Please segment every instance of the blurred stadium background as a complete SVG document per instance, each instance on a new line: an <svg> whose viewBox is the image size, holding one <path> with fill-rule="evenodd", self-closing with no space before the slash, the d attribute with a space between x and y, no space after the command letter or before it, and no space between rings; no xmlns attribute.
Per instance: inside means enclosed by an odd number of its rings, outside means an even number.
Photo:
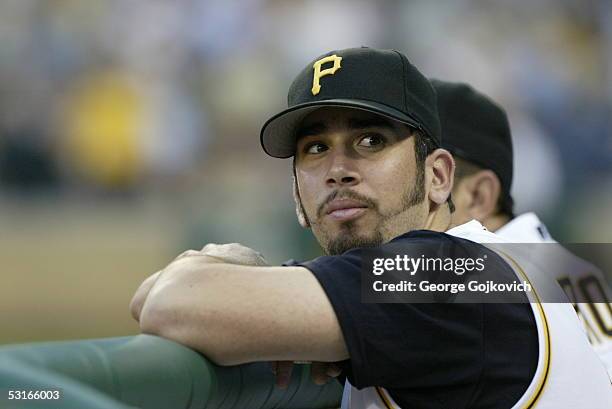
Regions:
<svg viewBox="0 0 612 409"><path fill-rule="evenodd" d="M326 50L362 45L400 49L428 76L468 82L497 99L509 111L516 147L514 192L518 211L537 210L558 240L570 242L612 242L612 2L605 0L521 0L375 1L347 0L301 1L259 0L225 1L105 0L5 0L0 3L0 247L2 284L0 288L0 343L129 335L138 332L126 308L136 285L186 248L198 248L209 242L239 242L262 251L271 263L317 256L319 251L310 234L299 227L294 216L289 162L269 159L260 151L258 133L263 120L284 106L288 84L305 63Z"/></svg>

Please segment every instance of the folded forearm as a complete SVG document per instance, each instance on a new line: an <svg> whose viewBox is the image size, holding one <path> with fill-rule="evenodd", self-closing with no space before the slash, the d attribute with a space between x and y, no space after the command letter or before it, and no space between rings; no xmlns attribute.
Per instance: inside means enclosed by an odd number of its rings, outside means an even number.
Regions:
<svg viewBox="0 0 612 409"><path fill-rule="evenodd" d="M141 313L141 331L171 339L200 352L219 365L233 365L248 362L267 360L287 360L338 361L347 358L346 347L333 309L318 281L308 270L302 267L271 267L249 266L221 263L202 263L196 258L176 261L162 273L147 297Z"/></svg>

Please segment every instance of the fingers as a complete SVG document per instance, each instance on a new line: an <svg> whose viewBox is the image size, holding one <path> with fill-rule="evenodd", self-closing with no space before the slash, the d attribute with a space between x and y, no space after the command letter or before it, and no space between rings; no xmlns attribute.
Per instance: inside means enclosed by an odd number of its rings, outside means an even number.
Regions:
<svg viewBox="0 0 612 409"><path fill-rule="evenodd" d="M161 271L159 271L154 274L150 276L145 280L141 284L137 290L131 301L129 306L132 317L138 322L140 318L140 313L147 297L151 289L159 277Z"/></svg>
<svg viewBox="0 0 612 409"><path fill-rule="evenodd" d="M329 363L327 368L326 373L328 376L333 378L337 377L341 374L342 370L338 365L333 363Z"/></svg>
<svg viewBox="0 0 612 409"><path fill-rule="evenodd" d="M238 243L220 244L210 243L203 247L201 251L202 253L222 260L228 263L233 264L264 266L268 264L262 254L252 249Z"/></svg>
<svg viewBox="0 0 612 409"><path fill-rule="evenodd" d="M203 262L211 263L212 262L225 262L225 260L219 258L201 251L194 250L190 249L190 250L185 251L178 256L172 261L173 263L180 260L190 257L200 257Z"/></svg>
<svg viewBox="0 0 612 409"><path fill-rule="evenodd" d="M342 372L339 366L333 363L323 362L313 362L311 366L311 377L314 383L318 385L322 385L328 382L332 378L336 377Z"/></svg>
<svg viewBox="0 0 612 409"><path fill-rule="evenodd" d="M238 243L222 244L209 243L200 250L188 250L182 253L173 260L173 262L189 257L202 256L207 256L206 262L222 262L232 264L262 266L269 265L262 254Z"/></svg>
<svg viewBox="0 0 612 409"><path fill-rule="evenodd" d="M318 385L322 385L326 383L330 378L326 373L327 369L327 364L322 362L315 362L311 364L311 377L314 383Z"/></svg>
<svg viewBox="0 0 612 409"><path fill-rule="evenodd" d="M186 257L195 256L201 256L202 254L202 252L190 249L191 250L187 250L177 256L174 260L175 261L179 260Z"/></svg>
<svg viewBox="0 0 612 409"><path fill-rule="evenodd" d="M272 371L276 377L276 381L275 385L282 389L286 389L290 382L293 365L293 362L289 361L277 361L272 363Z"/></svg>
<svg viewBox="0 0 612 409"><path fill-rule="evenodd" d="M313 362L311 365L311 377L314 383L318 385L323 385L331 379L340 375L341 369L337 364L325 362ZM286 389L290 382L294 362L288 361L273 361L271 364L272 373L276 376L276 386L282 389Z"/></svg>

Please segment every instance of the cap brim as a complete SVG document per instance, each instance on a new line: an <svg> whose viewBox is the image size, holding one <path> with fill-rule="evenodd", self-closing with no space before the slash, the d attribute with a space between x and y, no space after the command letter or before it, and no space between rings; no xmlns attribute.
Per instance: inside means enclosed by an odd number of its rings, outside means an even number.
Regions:
<svg viewBox="0 0 612 409"><path fill-rule="evenodd" d="M260 136L260 141L263 149L268 155L279 158L287 158L295 155L296 137L295 133L296 128L307 115L322 107L345 107L363 110L381 115L406 124L418 129L421 129L420 123L413 118L402 112L386 105L370 101L361 100L331 99L333 100L316 101L297 105L287 109L272 117L263 125Z"/></svg>

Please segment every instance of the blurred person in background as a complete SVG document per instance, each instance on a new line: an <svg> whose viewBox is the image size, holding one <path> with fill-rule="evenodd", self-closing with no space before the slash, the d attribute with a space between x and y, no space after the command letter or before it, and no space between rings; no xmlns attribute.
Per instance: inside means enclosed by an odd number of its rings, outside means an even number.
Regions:
<svg viewBox="0 0 612 409"><path fill-rule="evenodd" d="M40 128L38 123L32 121L20 126L6 126L0 130L0 187L6 189L7 193L25 195L29 197L56 192L61 183L58 164L53 145L44 129Z"/></svg>
<svg viewBox="0 0 612 409"><path fill-rule="evenodd" d="M513 212L514 203L510 193L513 176L513 150L510 126L505 111L491 99L466 84L432 80L432 84L437 92L438 110L442 128L443 146L453 154L456 163L455 182L452 193L456 209L453 215L454 224L462 224L476 218L488 229L514 243L556 243L535 213L530 212L515 216ZM560 251L555 255L560 258L555 261L556 268L547 269L553 280L558 281L572 303L584 327L589 340L605 364L612 379L612 346L611 333L612 311L609 303L612 293L601 271L594 266L565 251ZM598 298L599 305L590 305L584 302L590 295L582 291L585 282L594 283L603 292ZM534 252L541 260L552 261L546 253L550 249L545 246L538 246Z"/></svg>
<svg viewBox="0 0 612 409"><path fill-rule="evenodd" d="M82 79L67 97L63 114L65 161L71 165L75 173L87 182L108 190L127 190L133 188L142 174L143 161L138 139L145 121L143 117L144 103L141 93L131 84L124 72L113 70L108 70L90 74Z"/></svg>

